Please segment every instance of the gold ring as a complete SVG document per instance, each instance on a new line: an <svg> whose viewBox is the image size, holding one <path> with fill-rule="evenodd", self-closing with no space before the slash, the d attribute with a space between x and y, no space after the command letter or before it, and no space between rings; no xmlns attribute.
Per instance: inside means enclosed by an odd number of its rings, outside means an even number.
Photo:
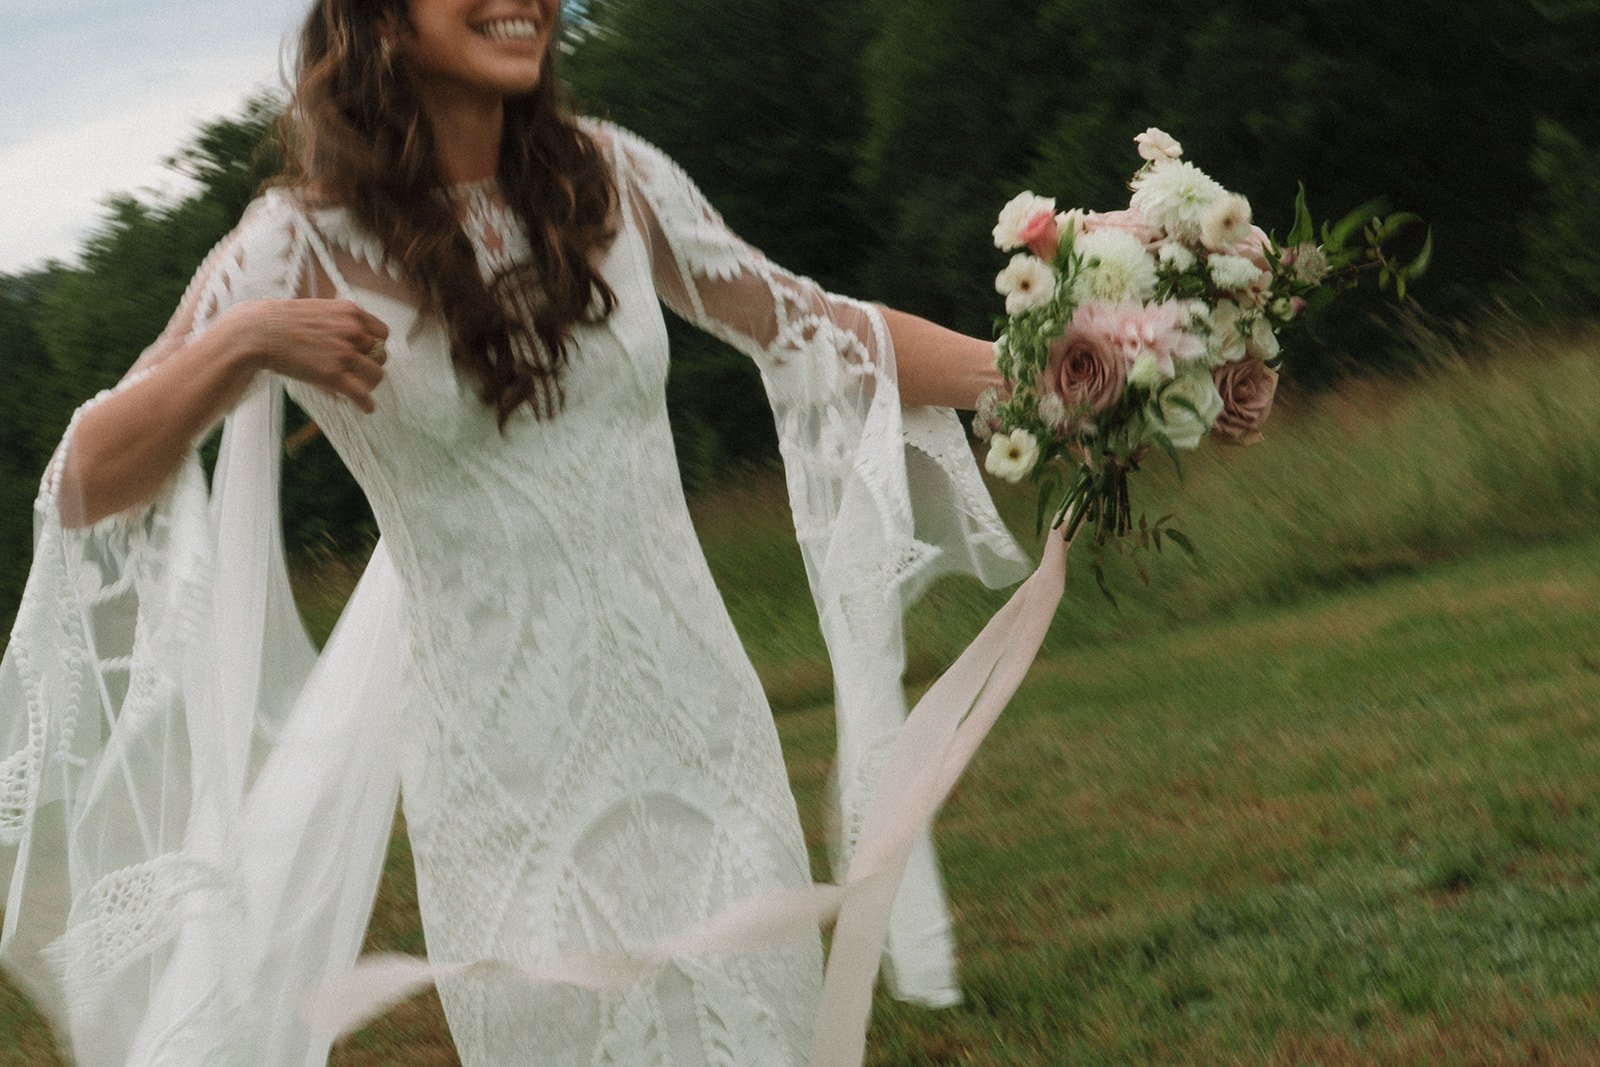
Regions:
<svg viewBox="0 0 1600 1067"><path fill-rule="evenodd" d="M374 342L367 354L380 365L385 364L388 357L385 341L380 338Z"/></svg>

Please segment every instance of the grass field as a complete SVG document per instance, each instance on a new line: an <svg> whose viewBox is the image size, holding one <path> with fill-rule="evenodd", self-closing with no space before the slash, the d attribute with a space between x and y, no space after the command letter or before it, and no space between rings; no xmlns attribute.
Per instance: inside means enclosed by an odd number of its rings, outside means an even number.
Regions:
<svg viewBox="0 0 1600 1067"><path fill-rule="evenodd" d="M1152 470L1149 497L1171 497L1207 566L1163 558L1150 591L1125 575L1115 580L1122 611L1111 611L1078 564L1044 654L938 821L938 833L961 945L966 1005L934 1014L878 1000L869 1063L899 1067L1148 1063L1385 1064L1600 1063L1600 377L1593 342L1524 350L1490 367L1290 406L1269 448L1198 458L1180 486ZM697 521L739 627L772 697L804 821L818 829L832 742L828 679L776 483L760 477L696 501ZM922 686L973 634L1004 595L947 582L908 621L912 683ZM332 1060L342 1066L454 1064L436 1001L423 996L348 1041ZM421 950L405 838L397 834L370 940L375 947ZM50 1064L47 1039L18 997L0 989L0 1064ZM304 603L322 626L339 598L337 569L309 579ZM1024 492L1001 496L1013 518L1028 508ZM818 877L826 877L820 833L812 839Z"/></svg>

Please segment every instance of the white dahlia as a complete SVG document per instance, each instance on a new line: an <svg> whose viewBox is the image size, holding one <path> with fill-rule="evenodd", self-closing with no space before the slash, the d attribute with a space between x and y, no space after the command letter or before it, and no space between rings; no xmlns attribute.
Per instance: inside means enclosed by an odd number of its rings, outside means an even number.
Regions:
<svg viewBox="0 0 1600 1067"><path fill-rule="evenodd" d="M1153 297L1157 283L1156 263L1140 240L1125 231L1108 229L1087 233L1075 243L1074 252L1083 257L1083 265L1073 281L1073 294L1079 304L1097 300L1112 304L1128 302L1141 303Z"/></svg>
<svg viewBox="0 0 1600 1067"><path fill-rule="evenodd" d="M1179 160L1165 160L1157 162L1134 178L1130 208L1139 212L1151 223L1163 228L1170 234L1191 241L1199 240L1203 218L1210 208L1227 194L1222 186L1191 163Z"/></svg>

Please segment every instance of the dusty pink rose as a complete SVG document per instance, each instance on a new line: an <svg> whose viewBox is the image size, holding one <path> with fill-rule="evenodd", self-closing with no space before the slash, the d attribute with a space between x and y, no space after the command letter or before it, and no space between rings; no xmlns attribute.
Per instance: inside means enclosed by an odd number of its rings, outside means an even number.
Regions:
<svg viewBox="0 0 1600 1067"><path fill-rule="evenodd" d="M1079 329L1076 316L1064 335L1051 345L1049 358L1038 383L1045 393L1057 395L1070 413L1097 414L1114 407L1122 397L1126 382L1126 363L1115 346L1102 331Z"/></svg>
<svg viewBox="0 0 1600 1067"><path fill-rule="evenodd" d="M1223 402L1223 410L1212 426L1211 435L1223 443L1254 444L1261 440L1261 429L1270 413L1274 398L1278 375L1258 359L1250 358L1225 364L1213 370L1213 379Z"/></svg>
<svg viewBox="0 0 1600 1067"><path fill-rule="evenodd" d="M1149 222L1141 212L1130 209L1102 213L1088 212L1082 216L1082 232L1089 233L1105 230L1119 230L1130 234L1150 249L1157 247L1166 239L1160 228Z"/></svg>
<svg viewBox="0 0 1600 1067"><path fill-rule="evenodd" d="M1049 210L1042 210L1030 217L1019 232L1020 239L1034 255L1048 262L1055 261L1059 236L1059 228L1054 212Z"/></svg>

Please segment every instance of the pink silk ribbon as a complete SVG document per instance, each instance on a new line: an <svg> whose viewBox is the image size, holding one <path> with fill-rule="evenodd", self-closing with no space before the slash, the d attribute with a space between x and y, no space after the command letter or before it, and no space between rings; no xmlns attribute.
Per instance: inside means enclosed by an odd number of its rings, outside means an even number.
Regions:
<svg viewBox="0 0 1600 1067"><path fill-rule="evenodd" d="M775 946L834 921L835 927L816 1019L810 1067L861 1067L873 992L894 901L914 843L951 791L1035 659L1063 594L1067 544L1059 527L1048 535L1039 567L913 708L892 744L865 814L863 827L843 885L822 884L755 895L732 904L698 927L623 955L578 951L527 964L497 958L469 963L436 963L410 956L383 954L364 957L344 977L312 994L302 1004L302 1018L318 1034L343 1035L441 978L468 973L503 973L535 983L564 983L596 991L622 987L673 959L754 950Z"/></svg>

